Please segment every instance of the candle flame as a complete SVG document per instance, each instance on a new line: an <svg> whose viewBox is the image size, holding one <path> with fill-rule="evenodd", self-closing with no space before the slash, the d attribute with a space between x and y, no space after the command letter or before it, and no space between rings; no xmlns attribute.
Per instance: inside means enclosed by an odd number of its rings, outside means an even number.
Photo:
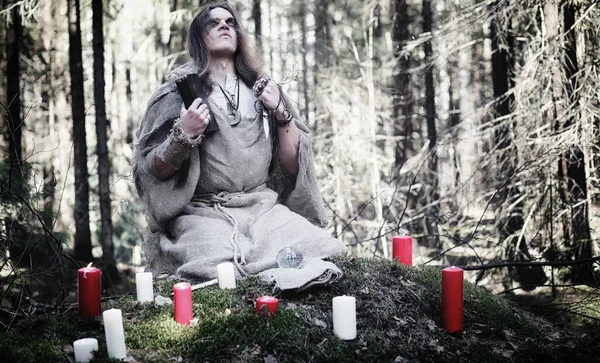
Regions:
<svg viewBox="0 0 600 363"><path fill-rule="evenodd" d="M88 262L90 263L84 268L83 274L83 278L86 279L87 279L87 276L88 268L89 270L92 264L92 262Z"/></svg>

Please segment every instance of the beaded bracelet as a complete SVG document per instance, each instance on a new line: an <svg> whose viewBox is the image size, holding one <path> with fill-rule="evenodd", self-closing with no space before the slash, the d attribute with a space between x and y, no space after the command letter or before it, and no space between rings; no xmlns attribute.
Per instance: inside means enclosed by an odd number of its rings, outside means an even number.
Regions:
<svg viewBox="0 0 600 363"><path fill-rule="evenodd" d="M177 118L174 123L170 133L166 140L160 145L159 145L156 156L164 162L172 166L177 170L180 168L183 162L188 156L191 150L201 144L204 137L203 133L194 138L190 137L183 129L180 118Z"/></svg>
<svg viewBox="0 0 600 363"><path fill-rule="evenodd" d="M172 137L174 142L181 144L185 148L191 149L200 145L204 137L204 133L192 138L183 129L182 123L180 118L177 118L174 122L171 132Z"/></svg>

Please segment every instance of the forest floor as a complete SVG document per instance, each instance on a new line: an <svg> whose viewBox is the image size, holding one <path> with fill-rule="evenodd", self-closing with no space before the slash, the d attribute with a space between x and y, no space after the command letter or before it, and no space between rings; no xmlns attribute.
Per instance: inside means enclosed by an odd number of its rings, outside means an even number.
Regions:
<svg viewBox="0 0 600 363"><path fill-rule="evenodd" d="M272 287L255 278L241 280L235 290L220 290L216 285L193 291L195 321L191 326L181 326L173 320L173 305L138 304L133 293L104 300L102 309L118 308L122 310L129 362L351 362L587 362L600 361L600 345L596 342L600 332L600 324L587 323L575 329L561 323L553 322L524 310L515 303L466 281L464 293L464 335L448 334L441 326L441 271L439 267L425 266L410 268L388 260L359 258L336 260L346 275L331 287L313 289L303 293L285 293L277 296L280 300L279 312L273 317L258 316L252 305L258 296L273 294ZM29 310L14 322L10 329L0 335L0 357L7 362L73 362L73 341L86 337L98 338L99 348L92 362L109 362L101 319L81 320L73 307L46 312ZM332 298L341 295L356 296L358 338L350 341L339 340L332 331ZM155 293L169 298L174 281L164 280L156 282Z"/></svg>

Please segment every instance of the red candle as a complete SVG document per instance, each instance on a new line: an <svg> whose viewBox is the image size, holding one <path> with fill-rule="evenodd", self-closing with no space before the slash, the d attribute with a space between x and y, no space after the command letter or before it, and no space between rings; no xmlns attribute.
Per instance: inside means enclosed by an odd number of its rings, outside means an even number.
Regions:
<svg viewBox="0 0 600 363"><path fill-rule="evenodd" d="M451 333L463 333L463 270L453 266L442 269L442 327Z"/></svg>
<svg viewBox="0 0 600 363"><path fill-rule="evenodd" d="M278 307L278 299L274 297L270 296L263 296L256 299L255 310L256 308L256 313L262 316L273 316L276 314Z"/></svg>
<svg viewBox="0 0 600 363"><path fill-rule="evenodd" d="M186 282L182 282L174 285L174 301L175 319L177 323L185 325L189 325L193 317L192 300L192 294L191 287L190 283Z"/></svg>
<svg viewBox="0 0 600 363"><path fill-rule="evenodd" d="M101 315L101 270L95 267L91 267L91 262L89 265L78 270L78 309L80 317L93 317Z"/></svg>
<svg viewBox="0 0 600 363"><path fill-rule="evenodd" d="M412 237L403 235L404 236L394 236L393 239L392 260L397 260L401 263L412 267Z"/></svg>

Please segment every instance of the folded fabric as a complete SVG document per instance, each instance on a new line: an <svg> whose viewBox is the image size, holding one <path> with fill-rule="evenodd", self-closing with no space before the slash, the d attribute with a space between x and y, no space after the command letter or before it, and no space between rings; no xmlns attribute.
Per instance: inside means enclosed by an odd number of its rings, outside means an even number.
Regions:
<svg viewBox="0 0 600 363"><path fill-rule="evenodd" d="M314 286L322 286L329 285L337 281L343 276L342 272L334 263L317 258L305 259L301 268L274 268L266 270L257 274L259 277L268 282L274 284L276 289L281 290L292 290L301 291Z"/></svg>

